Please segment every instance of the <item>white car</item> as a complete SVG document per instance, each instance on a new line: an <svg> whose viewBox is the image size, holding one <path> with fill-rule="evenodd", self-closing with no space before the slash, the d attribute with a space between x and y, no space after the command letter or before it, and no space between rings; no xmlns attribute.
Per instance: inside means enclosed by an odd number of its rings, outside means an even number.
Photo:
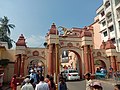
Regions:
<svg viewBox="0 0 120 90"><path fill-rule="evenodd" d="M64 76L66 79L67 80L80 80L80 77L78 71L73 69L66 69L68 70L64 70Z"/></svg>

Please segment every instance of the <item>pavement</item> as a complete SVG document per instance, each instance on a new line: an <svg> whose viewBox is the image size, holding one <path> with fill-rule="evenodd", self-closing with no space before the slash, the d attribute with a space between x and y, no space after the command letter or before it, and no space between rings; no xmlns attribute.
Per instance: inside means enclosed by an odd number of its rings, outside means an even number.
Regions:
<svg viewBox="0 0 120 90"><path fill-rule="evenodd" d="M97 80L99 79L95 79L92 81L98 81L104 83L110 84L114 86L114 85L119 84L120 84L120 80L108 79L101 79Z"/></svg>
<svg viewBox="0 0 120 90"><path fill-rule="evenodd" d="M95 79L92 81L100 81L98 82L109 84L115 86L113 85L120 84L120 79L119 81L111 79L101 79L97 80L99 79ZM9 85L3 85L2 89L1 87L0 90L11 90ZM20 90L20 84L17 88L17 90Z"/></svg>

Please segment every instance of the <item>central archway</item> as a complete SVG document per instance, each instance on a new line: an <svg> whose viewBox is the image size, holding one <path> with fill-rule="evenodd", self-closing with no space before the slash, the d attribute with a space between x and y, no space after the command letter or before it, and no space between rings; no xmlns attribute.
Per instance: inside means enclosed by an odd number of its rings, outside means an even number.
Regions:
<svg viewBox="0 0 120 90"><path fill-rule="evenodd" d="M76 57L77 55L76 65L76 69L77 69L81 79L83 77L82 68L82 61L80 55L80 51L81 53L80 49L73 47L75 48L64 47L66 48L62 47L64 48L60 48L59 53L60 51L59 56L62 57L61 55L62 55L64 51L69 51L75 53ZM61 63L60 61L60 65L61 67Z"/></svg>

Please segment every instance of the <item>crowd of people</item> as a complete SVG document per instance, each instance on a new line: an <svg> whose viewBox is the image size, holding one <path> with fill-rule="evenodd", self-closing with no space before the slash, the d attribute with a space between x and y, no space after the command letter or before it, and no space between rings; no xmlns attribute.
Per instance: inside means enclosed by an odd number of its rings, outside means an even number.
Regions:
<svg viewBox="0 0 120 90"><path fill-rule="evenodd" d="M95 72L96 79L104 79L102 78L107 79L109 79L110 78L114 80L119 81L120 79L120 71L114 71L112 67L109 67L109 70L105 70L107 69L103 67L98 68L96 70L96 74Z"/></svg>
<svg viewBox="0 0 120 90"><path fill-rule="evenodd" d="M39 80L36 80L38 82L33 81L35 80L33 76L32 78L30 75L27 75L23 81L20 88L22 89L20 90L56 90L56 85L52 76L48 75L44 78L44 76L40 76ZM65 82L63 77L59 77L59 82L57 86L58 90L68 90L67 87L66 82ZM11 81L11 89L13 90L17 90L17 86L16 75L14 75Z"/></svg>
<svg viewBox="0 0 120 90"><path fill-rule="evenodd" d="M26 76L21 85L21 90L56 90L56 85L54 81L54 77L50 75L46 75L46 77L44 77L43 67L38 65L32 64L28 67L28 73L30 73ZM62 76L61 74L59 77L59 81L58 79L59 82L57 86L58 88L58 90L67 90L67 86L63 77ZM18 86L16 79L16 75L14 75L11 81L11 85L10 85L12 89L13 90L17 90L17 84Z"/></svg>
<svg viewBox="0 0 120 90"><path fill-rule="evenodd" d="M31 79L30 75L27 75L23 81L21 85L21 90L56 90L56 88L58 88L57 90L68 90L67 85L64 79L62 76L59 77L59 83L58 84L57 87L56 87L56 84L54 83L54 80L52 76L48 75L44 78L44 76L41 76L38 81L37 83L34 83L34 79ZM86 79L86 90L103 90L103 87L102 84L99 81L94 81L91 79L91 74L90 73L87 73L85 74L85 79ZM12 90L17 90L17 81L16 81L16 75L13 76L12 80L11 80L11 88L12 88ZM120 90L120 84L117 84L114 86L114 90Z"/></svg>
<svg viewBox="0 0 120 90"><path fill-rule="evenodd" d="M64 78L63 79L62 75L59 76L59 80L58 80L59 82L57 86L54 81L54 77L50 75L46 75L46 77L44 77L44 75L42 73L42 68L37 66L37 68L35 65L34 67L30 67L29 70L29 75L26 76L21 85L21 90L56 90L57 87L57 90L68 90L67 85ZM91 78L91 74L90 73L86 73L85 75L86 83L86 90L103 90L103 88L100 82L93 82ZM17 90L17 84L18 86L16 79L16 75L14 75L11 81L11 86L12 90ZM96 71L98 73L106 73L107 76L107 70L103 68L98 69L98 67ZM120 86L118 83L116 86L115 84L114 90L120 90ZM117 75L117 73L113 73L112 67L110 70L109 68L109 72L113 74L111 75L115 75L113 76Z"/></svg>

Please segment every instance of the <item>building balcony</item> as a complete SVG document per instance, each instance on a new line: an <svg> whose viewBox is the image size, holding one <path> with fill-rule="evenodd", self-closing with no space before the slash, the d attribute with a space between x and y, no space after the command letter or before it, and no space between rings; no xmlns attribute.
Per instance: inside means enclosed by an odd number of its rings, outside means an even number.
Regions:
<svg viewBox="0 0 120 90"><path fill-rule="evenodd" d="M111 31L113 32L110 32L110 38L114 38L115 36L115 31Z"/></svg>
<svg viewBox="0 0 120 90"><path fill-rule="evenodd" d="M106 16L109 12L112 12L111 6L109 6L109 7L105 9Z"/></svg>
<svg viewBox="0 0 120 90"><path fill-rule="evenodd" d="M105 19L105 14L102 18L100 14L99 16L99 20L100 22Z"/></svg>
<svg viewBox="0 0 120 90"><path fill-rule="evenodd" d="M101 23L100 27L100 31L102 31L106 30L107 26L108 25L103 26Z"/></svg>
<svg viewBox="0 0 120 90"><path fill-rule="evenodd" d="M104 10L104 5L103 4L96 10L96 14L100 14L101 11Z"/></svg>
<svg viewBox="0 0 120 90"><path fill-rule="evenodd" d="M120 19L120 7L116 9L117 19Z"/></svg>
<svg viewBox="0 0 120 90"><path fill-rule="evenodd" d="M104 42L107 42L108 38L108 36L104 37L103 38Z"/></svg>
<svg viewBox="0 0 120 90"><path fill-rule="evenodd" d="M112 18L108 18L110 19L107 19L108 26L110 26L114 23L113 22Z"/></svg>

